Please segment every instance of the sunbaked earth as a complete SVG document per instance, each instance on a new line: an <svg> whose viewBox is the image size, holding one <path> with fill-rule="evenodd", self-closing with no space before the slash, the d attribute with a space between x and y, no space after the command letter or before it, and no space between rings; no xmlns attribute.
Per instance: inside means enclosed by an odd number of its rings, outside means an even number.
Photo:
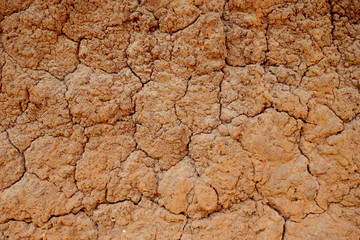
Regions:
<svg viewBox="0 0 360 240"><path fill-rule="evenodd" d="M87 0L0 0L0 239L179 239L183 240L280 239L290 240L301 239L360 240L360 0Z"/></svg>

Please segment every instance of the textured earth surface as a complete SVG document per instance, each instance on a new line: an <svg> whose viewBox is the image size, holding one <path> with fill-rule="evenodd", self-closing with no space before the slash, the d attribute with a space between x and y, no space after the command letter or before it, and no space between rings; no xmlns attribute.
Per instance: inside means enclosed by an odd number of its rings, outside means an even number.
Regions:
<svg viewBox="0 0 360 240"><path fill-rule="evenodd" d="M360 0L195 0L0 0L0 239L206 239L286 239L337 239L360 240Z"/></svg>

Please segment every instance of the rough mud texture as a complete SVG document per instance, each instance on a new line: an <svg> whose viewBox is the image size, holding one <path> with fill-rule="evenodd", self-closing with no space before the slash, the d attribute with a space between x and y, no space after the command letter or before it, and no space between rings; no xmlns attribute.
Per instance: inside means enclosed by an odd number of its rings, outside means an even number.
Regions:
<svg viewBox="0 0 360 240"><path fill-rule="evenodd" d="M338 239L360 240L360 0L170 0L108 0L104 1L88 0L0 0L0 239L210 239L286 239Z"/></svg>

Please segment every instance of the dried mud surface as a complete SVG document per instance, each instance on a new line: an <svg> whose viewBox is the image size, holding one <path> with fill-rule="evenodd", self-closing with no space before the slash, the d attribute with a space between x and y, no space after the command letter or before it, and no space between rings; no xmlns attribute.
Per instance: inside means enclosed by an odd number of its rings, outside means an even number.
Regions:
<svg viewBox="0 0 360 240"><path fill-rule="evenodd" d="M179 0L165 1L157 0L89 1L75 0L0 0L0 239L227 239L359 239L360 231L360 2L356 0Z"/></svg>

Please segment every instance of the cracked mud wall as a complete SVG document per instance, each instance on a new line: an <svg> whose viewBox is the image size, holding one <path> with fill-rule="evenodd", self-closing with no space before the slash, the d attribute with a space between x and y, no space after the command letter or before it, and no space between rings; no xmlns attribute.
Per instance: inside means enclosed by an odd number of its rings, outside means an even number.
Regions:
<svg viewBox="0 0 360 240"><path fill-rule="evenodd" d="M344 239L359 240L360 229L360 2L356 0L162 0L88 0L0 0L0 239L287 239Z"/></svg>

